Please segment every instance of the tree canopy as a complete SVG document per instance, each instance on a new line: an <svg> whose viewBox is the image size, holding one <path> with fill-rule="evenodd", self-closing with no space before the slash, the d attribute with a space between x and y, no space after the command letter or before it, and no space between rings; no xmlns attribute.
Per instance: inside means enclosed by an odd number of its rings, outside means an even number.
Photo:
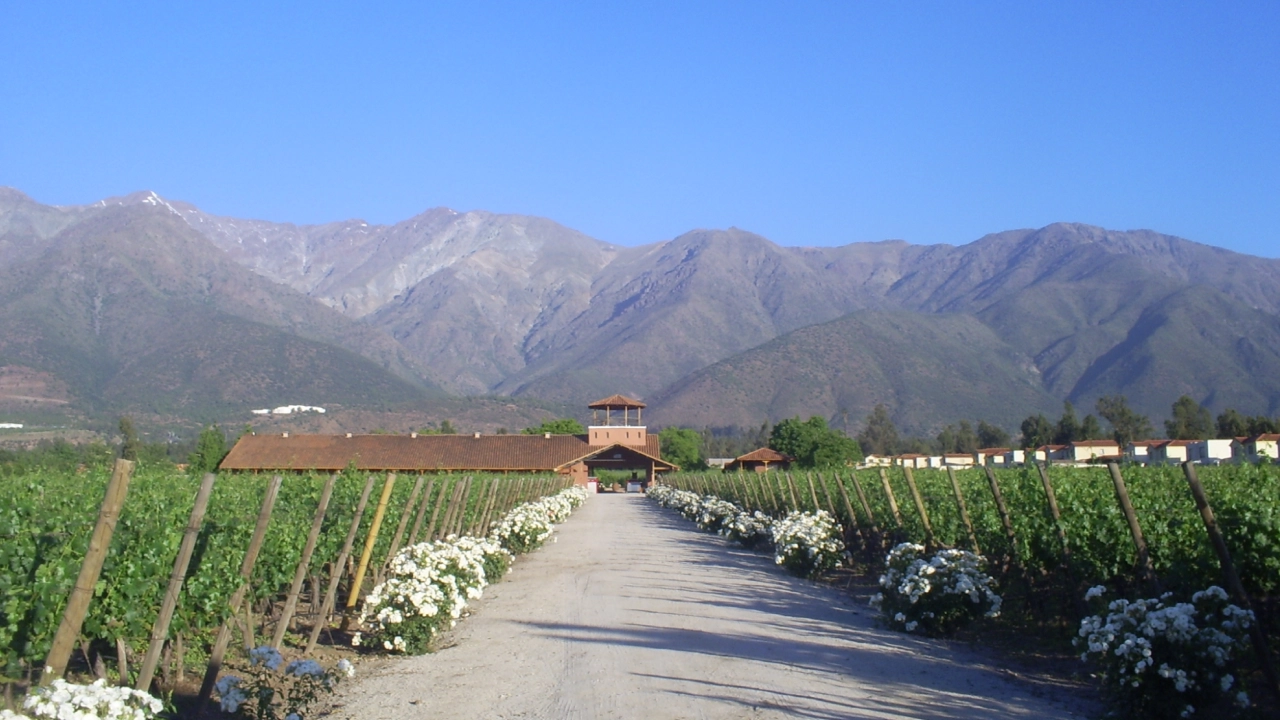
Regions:
<svg viewBox="0 0 1280 720"><path fill-rule="evenodd" d="M770 436L769 447L792 457L799 466L809 468L842 467L859 461L864 457L859 443L838 430L828 427L827 420L815 415L804 421L797 417L784 420L775 425Z"/></svg>
<svg viewBox="0 0 1280 720"><path fill-rule="evenodd" d="M900 440L898 430L890 417L886 406L882 404L877 404L870 415L866 419L866 427L857 435L857 440L861 448L868 453L884 456L895 454L898 450Z"/></svg>
<svg viewBox="0 0 1280 720"><path fill-rule="evenodd" d="M1201 440L1210 438L1213 434L1215 429L1213 419L1209 410L1187 395L1182 395L1172 406L1171 418L1165 421L1166 436L1171 439L1190 440Z"/></svg>
<svg viewBox="0 0 1280 720"><path fill-rule="evenodd" d="M225 435L216 424L205 428L198 437L195 448L188 457L188 466L190 471L194 473L214 472L228 452Z"/></svg>
<svg viewBox="0 0 1280 720"><path fill-rule="evenodd" d="M679 466L683 470L697 470L706 468L706 463L702 453L702 435L697 430L673 427L667 427L659 432L663 459Z"/></svg>
<svg viewBox="0 0 1280 720"><path fill-rule="evenodd" d="M561 418L545 421L537 426L529 427L522 430L522 434L533 435L539 435L548 433L555 434L563 434L576 435L586 433L586 428L577 420L570 418Z"/></svg>
<svg viewBox="0 0 1280 720"><path fill-rule="evenodd" d="M1113 433L1112 438L1123 448L1127 446L1133 440L1149 437L1153 434L1152 426L1148 417L1140 414L1128 406L1126 398L1122 395L1102 396L1097 402L1097 412L1112 425Z"/></svg>

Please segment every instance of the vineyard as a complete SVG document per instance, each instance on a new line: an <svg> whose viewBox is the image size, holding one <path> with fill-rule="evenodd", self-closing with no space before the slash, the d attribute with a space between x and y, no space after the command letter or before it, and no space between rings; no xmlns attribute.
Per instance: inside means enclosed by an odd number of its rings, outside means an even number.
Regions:
<svg viewBox="0 0 1280 720"><path fill-rule="evenodd" d="M1140 597L1168 592L1183 599L1211 585L1227 586L1221 562L1188 484L1191 473L1202 486L1246 596L1250 597L1274 648L1280 638L1276 612L1280 591L1280 466L1226 465L1200 468L1119 466L1090 468L1028 467L1013 469L917 470L889 468L833 472L689 474L669 476L663 481L674 487L726 499L748 510L779 517L792 510L829 512L840 520L855 562L876 568L888 550L901 542L971 550L991 559L1011 613L1033 621L1055 623L1071 634L1084 614L1083 598L1088 587L1104 585L1121 597Z"/></svg>
<svg viewBox="0 0 1280 720"><path fill-rule="evenodd" d="M105 676L108 664L118 678L146 689L151 683L138 664L144 653L164 651L159 671L168 682L190 664L208 662L235 629L247 648L266 640L310 652L333 622L349 621L361 596L380 580L390 560L402 547L455 534L484 536L509 508L565 487L565 480L551 476L432 475L415 477L371 476L363 473L268 475L237 474L197 477L168 468L132 470L132 464L120 460L114 473L127 487L102 565L79 632L74 634L73 662L83 671ZM108 467L73 472L34 472L0 477L0 578L0 659L6 684L39 682L41 668L54 663L55 639L90 547L100 509L105 512L114 470ZM172 620L167 629L156 630L177 558L188 551L190 560L177 574L181 590L171 598Z"/></svg>

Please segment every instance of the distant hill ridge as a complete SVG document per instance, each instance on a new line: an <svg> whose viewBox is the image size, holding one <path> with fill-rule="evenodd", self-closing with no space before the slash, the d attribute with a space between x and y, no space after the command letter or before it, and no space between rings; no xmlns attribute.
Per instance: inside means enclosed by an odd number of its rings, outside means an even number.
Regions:
<svg viewBox="0 0 1280 720"><path fill-rule="evenodd" d="M1087 407L1101 394L1124 393L1137 408L1158 418L1185 392L1217 409L1228 406L1250 413L1280 413L1280 261L1247 256L1150 231L1116 231L1070 223L990 234L964 246L919 246L896 240L825 247L783 247L745 230L695 230L668 241L632 248L609 245L542 218L436 208L394 225L372 225L356 220L308 226L220 217L148 192L65 209L42 205L13 190L0 188L0 295L17 300L21 288L56 286L80 257L106 267L128 266L109 292L29 292L22 302L29 312L0 314L22 336L55 333L75 347L93 348L95 304L135 283L179 310L193 338L228 340L227 332L200 333L204 323L242 322L342 351L388 375L387 393L411 401L420 393L493 394L534 397L574 405L618 391L649 398L653 423L738 424L807 413L863 418L875 402L890 403L905 430L924 432L965 416L1009 425L1029 412L1054 410L1064 398ZM123 360L109 371L90 362L54 373L73 389L127 381ZM175 407L210 402L211 392L178 387L201 383L198 371L171 372ZM9 340L0 345L0 365L58 364ZM154 319L134 339L150 348L166 347L183 336ZM143 261L170 251L201 260L192 267ZM147 394L101 389L98 403ZM302 369L283 363L275 383ZM285 342L255 339L252 349ZM184 346L182 358L207 352ZM236 404L222 392L220 408Z"/></svg>

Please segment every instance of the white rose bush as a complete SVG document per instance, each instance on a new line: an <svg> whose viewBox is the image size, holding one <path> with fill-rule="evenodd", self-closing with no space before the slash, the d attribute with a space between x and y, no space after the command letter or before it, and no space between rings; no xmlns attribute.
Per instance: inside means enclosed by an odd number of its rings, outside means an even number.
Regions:
<svg viewBox="0 0 1280 720"><path fill-rule="evenodd" d="M758 511L749 512L735 503L710 495L705 496L664 485L653 485L646 494L661 506L676 509L685 517L697 523L701 529L722 535L748 548L774 547L775 562L798 576L812 579L839 565L844 557L845 547L842 538L843 530L831 514L821 510L814 512L792 512L778 520Z"/></svg>
<svg viewBox="0 0 1280 720"><path fill-rule="evenodd" d="M109 685L105 680L100 679L89 685L78 685L58 678L49 687L34 687L23 703L24 715L7 710L0 710L0 720L34 720L46 718L53 720L103 719L108 720L146 720L156 717L164 708L162 701L143 691Z"/></svg>
<svg viewBox="0 0 1280 720"><path fill-rule="evenodd" d="M304 712L323 694L331 693L341 680L354 676L355 670L351 662L343 658L330 668L325 668L318 661L303 658L285 662L282 654L275 648L263 646L250 650L250 666L245 677L230 674L222 676L215 685L222 711L238 717L259 720L301 720Z"/></svg>
<svg viewBox="0 0 1280 720"><path fill-rule="evenodd" d="M776 563L785 567L795 575L812 579L838 566L842 559L845 547L841 537L842 530L834 517L825 511L819 510L813 513L792 511L784 518L775 520L771 528Z"/></svg>
<svg viewBox="0 0 1280 720"><path fill-rule="evenodd" d="M387 579L375 587L365 599L360 618L364 631L353 636L352 645L395 653L420 654L430 651L433 640L465 614L468 603L481 597L485 587L504 576L517 554L527 553L542 545L553 533L555 525L562 522L588 499L585 489L576 487L515 507L496 523L488 538L450 536L442 540L417 544L401 550L389 564Z"/></svg>
<svg viewBox="0 0 1280 720"><path fill-rule="evenodd" d="M1252 612L1231 604L1224 589L1213 586L1193 594L1190 602L1174 602L1169 592L1158 598L1132 600L1116 599L1105 604L1105 612L1082 619L1075 645L1082 650L1081 659L1098 664L1116 707L1127 717L1190 717L1198 713L1216 718L1250 706L1249 697L1241 682L1237 661L1247 647L1248 630L1255 620ZM1107 589L1101 585L1086 592L1086 601L1102 604Z"/></svg>
<svg viewBox="0 0 1280 720"><path fill-rule="evenodd" d="M901 543L892 549L886 559L886 572L878 579L882 590L871 598L872 607L877 608L890 626L903 631L931 635L946 635L980 617L994 618L1000 614L1003 599L995 591L995 582L985 571L985 558L968 551L944 548L928 558L923 544Z"/></svg>

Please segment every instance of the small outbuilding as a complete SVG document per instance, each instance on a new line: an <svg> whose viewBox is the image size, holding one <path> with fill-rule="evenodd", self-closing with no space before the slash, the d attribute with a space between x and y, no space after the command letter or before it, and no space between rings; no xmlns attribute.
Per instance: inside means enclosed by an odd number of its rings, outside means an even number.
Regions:
<svg viewBox="0 0 1280 720"><path fill-rule="evenodd" d="M748 471L762 473L772 470L787 470L794 459L771 448L765 447L753 451L736 458L731 462L725 465L724 470L728 472Z"/></svg>

